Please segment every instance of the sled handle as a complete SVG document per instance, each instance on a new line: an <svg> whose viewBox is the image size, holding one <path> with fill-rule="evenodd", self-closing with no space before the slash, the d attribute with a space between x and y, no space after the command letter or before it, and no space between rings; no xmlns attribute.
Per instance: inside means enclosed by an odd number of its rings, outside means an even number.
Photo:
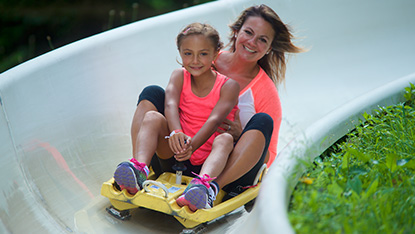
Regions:
<svg viewBox="0 0 415 234"><path fill-rule="evenodd" d="M254 181L253 185L256 185L258 183L259 179L261 176L261 175L265 175L267 167L266 163L265 165L264 163L258 172Z"/></svg>
<svg viewBox="0 0 415 234"><path fill-rule="evenodd" d="M146 192L150 192L150 190L148 188L149 185L153 185L160 188L164 191L165 195L164 196L166 199L168 196L168 192L169 194L167 187L163 184L159 182L151 180L147 180L143 182L143 188L144 188Z"/></svg>

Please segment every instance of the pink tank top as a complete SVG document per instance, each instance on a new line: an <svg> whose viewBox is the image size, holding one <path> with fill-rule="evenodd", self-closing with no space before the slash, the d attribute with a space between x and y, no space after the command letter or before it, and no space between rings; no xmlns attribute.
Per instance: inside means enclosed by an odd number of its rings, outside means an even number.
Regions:
<svg viewBox="0 0 415 234"><path fill-rule="evenodd" d="M229 78L217 72L215 84L209 94L204 97L198 97L192 92L191 85L191 75L187 70L183 69L184 73L183 87L182 88L179 105L179 113L181 126L184 133L192 138L196 134L207 120L211 112L220 98L220 92L223 85ZM210 152L212 147L213 140L219 133L215 132L211 137L192 154L190 161L193 165L199 165L203 164ZM227 118L233 121L234 119L235 111L239 108L235 106Z"/></svg>

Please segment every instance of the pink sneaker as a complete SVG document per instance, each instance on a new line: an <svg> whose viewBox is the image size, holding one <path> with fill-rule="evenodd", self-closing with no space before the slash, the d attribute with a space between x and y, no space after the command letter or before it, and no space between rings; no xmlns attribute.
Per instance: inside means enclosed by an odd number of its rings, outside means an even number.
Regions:
<svg viewBox="0 0 415 234"><path fill-rule="evenodd" d="M133 158L128 162L123 162L118 165L116 170L114 174L114 179L116 183L120 186L121 190L125 189L131 194L135 194L142 189L142 185L145 180L147 180L148 174L149 174L149 170L145 163L141 163L137 161L137 160Z"/></svg>
<svg viewBox="0 0 415 234"><path fill-rule="evenodd" d="M181 207L188 206L191 211L195 211L198 209L209 209L213 207L213 202L216 198L216 195L208 182L216 178L211 178L206 173L201 177L198 175L192 180L186 188L184 192L180 197L176 199L177 204Z"/></svg>

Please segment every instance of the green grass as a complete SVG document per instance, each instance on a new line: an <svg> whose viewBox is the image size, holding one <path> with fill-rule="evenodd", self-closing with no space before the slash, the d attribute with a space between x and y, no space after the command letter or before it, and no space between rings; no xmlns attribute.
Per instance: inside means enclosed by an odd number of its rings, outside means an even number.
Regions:
<svg viewBox="0 0 415 234"><path fill-rule="evenodd" d="M292 196L289 213L291 223L297 233L415 233L415 176L415 123L414 94L415 87L412 83L405 91L406 102L376 110L372 115L364 113L364 121L353 131L315 160L314 165L305 174L298 184Z"/></svg>

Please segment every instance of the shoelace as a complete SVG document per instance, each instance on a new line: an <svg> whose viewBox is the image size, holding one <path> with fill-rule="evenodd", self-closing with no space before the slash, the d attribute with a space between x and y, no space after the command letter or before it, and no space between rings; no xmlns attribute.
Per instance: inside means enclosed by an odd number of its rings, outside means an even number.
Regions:
<svg viewBox="0 0 415 234"><path fill-rule="evenodd" d="M142 170L145 172L145 175L147 178L150 173L149 169L145 163L142 163L138 162L135 158L131 158L133 159L130 159L130 163L131 162L137 166Z"/></svg>
<svg viewBox="0 0 415 234"><path fill-rule="evenodd" d="M140 168L144 168L146 165L147 164L143 163L138 162L135 158L131 158L133 159L130 159L130 163L131 162L140 167Z"/></svg>
<svg viewBox="0 0 415 234"><path fill-rule="evenodd" d="M214 200L216 200L216 199L213 195L209 194L208 199L208 203L212 208Z"/></svg>
<svg viewBox="0 0 415 234"><path fill-rule="evenodd" d="M211 178L208 174L203 174L205 175L201 176L193 172L191 173L194 174L199 181L208 188L210 188L209 180L210 181L211 181L217 178L215 177Z"/></svg>

